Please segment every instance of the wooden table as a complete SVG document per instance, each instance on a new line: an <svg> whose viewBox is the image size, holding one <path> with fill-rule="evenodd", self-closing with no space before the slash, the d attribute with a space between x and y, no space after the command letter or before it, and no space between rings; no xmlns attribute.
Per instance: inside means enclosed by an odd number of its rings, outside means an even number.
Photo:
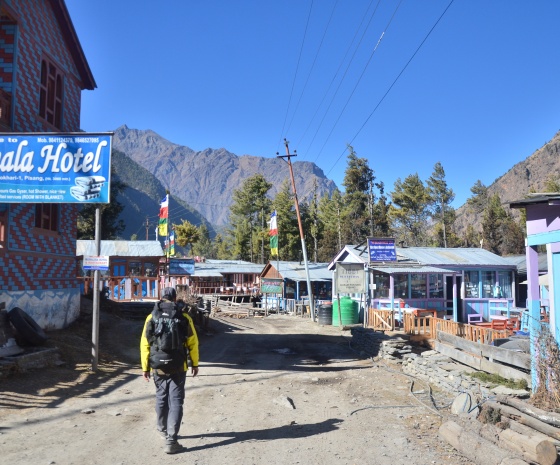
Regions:
<svg viewBox="0 0 560 465"><path fill-rule="evenodd" d="M411 314L412 312L416 317L427 316L431 316L435 318L437 318L437 310L435 309L430 309L416 308L412 310ZM406 309L409 310L411 309Z"/></svg>
<svg viewBox="0 0 560 465"><path fill-rule="evenodd" d="M503 315L489 315L489 320L491 321L496 320L500 320L507 321L508 319L508 317Z"/></svg>

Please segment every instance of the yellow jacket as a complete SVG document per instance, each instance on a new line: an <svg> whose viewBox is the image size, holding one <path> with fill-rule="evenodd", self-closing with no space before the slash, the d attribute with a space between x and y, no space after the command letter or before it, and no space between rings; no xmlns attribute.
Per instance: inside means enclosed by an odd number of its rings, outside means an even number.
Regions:
<svg viewBox="0 0 560 465"><path fill-rule="evenodd" d="M191 360L193 367L197 367L199 362L199 354L198 337L191 317L187 313L182 313L187 320L193 334L187 339L184 345L189 349L189 357ZM148 322L153 318L151 312L146 319L142 333L140 344L141 364L143 373L144 372L150 371L149 357L150 353L150 345L146 336L146 330ZM185 360L184 370L187 371L188 367Z"/></svg>

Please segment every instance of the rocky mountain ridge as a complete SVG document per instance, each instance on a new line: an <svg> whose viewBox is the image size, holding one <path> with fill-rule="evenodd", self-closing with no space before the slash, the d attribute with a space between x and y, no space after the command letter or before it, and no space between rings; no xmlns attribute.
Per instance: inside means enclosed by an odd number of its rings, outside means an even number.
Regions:
<svg viewBox="0 0 560 465"><path fill-rule="evenodd" d="M285 181L290 179L285 161L277 158L268 158L246 155L238 156L224 149L207 149L197 152L187 147L172 143L151 130L130 129L124 124L114 132L113 147L142 168L143 172L151 173L159 185L157 191L160 196L163 188L170 189L172 198L176 199L186 207L190 206L188 221L204 218L211 224L220 227L228 224L228 216L234 190L240 187L245 179L257 173L262 173L273 186L269 194L274 197ZM550 176L560 178L560 131L552 139L524 160L518 163L488 186L489 196L498 193L505 207L509 207L509 203L522 198L531 191L540 192ZM321 169L311 162L293 161L294 173L300 201L306 201L312 196L314 182L316 178L320 196L327 192L332 193L336 186L332 180L327 179ZM136 212L139 207L133 198L146 196L154 200L152 210L156 210L158 201L148 190L144 178L137 179L129 175L125 181L131 190L124 200L125 205L134 203ZM466 204L457 209L456 232L463 236L468 224L473 224L479 231L482 218L471 213ZM513 210L513 215L519 215L519 210Z"/></svg>
<svg viewBox="0 0 560 465"><path fill-rule="evenodd" d="M560 130L551 140L538 149L524 160L516 164L504 174L495 180L488 188L489 195L498 194L504 207L509 208L509 203L523 198L530 192L542 192L547 181L550 177L558 179L560 175ZM472 214L466 204L457 209L457 218L455 224L455 229L460 235L465 231L468 224L473 224L479 231L482 218ZM515 217L519 215L519 210L511 210Z"/></svg>
<svg viewBox="0 0 560 465"><path fill-rule="evenodd" d="M114 131L113 148L123 153L132 160L155 176L165 188L169 189L172 197L179 198L197 210L213 225L222 226L228 223L229 208L232 202L234 190L239 189L247 178L258 173L263 174L273 186L268 194L273 198L281 188L284 181L289 180L289 172L286 164L282 159L258 157L249 155L237 156L222 148L215 150L210 148L197 152L187 147L172 143L151 130L131 129L124 125ZM321 169L313 163L305 161L293 161L294 175L299 200L304 201L313 195L314 181L317 180L317 189L319 197L336 189L335 183L326 177ZM137 189L142 190L141 186L133 185Z"/></svg>

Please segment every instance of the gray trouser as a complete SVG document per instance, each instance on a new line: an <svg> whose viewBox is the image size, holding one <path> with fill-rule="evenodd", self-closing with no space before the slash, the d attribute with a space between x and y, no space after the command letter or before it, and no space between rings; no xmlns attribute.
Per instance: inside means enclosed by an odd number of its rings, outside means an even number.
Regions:
<svg viewBox="0 0 560 465"><path fill-rule="evenodd" d="M158 371L154 371L153 377L156 388L156 418L158 431L167 431L167 442L176 442L183 415L183 405L185 394L185 390L186 372L182 372L168 375Z"/></svg>

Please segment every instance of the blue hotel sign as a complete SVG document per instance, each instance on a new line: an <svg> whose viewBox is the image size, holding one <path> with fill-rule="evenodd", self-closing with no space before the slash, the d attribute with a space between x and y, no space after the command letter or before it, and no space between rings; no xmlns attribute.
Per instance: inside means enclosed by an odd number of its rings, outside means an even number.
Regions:
<svg viewBox="0 0 560 465"><path fill-rule="evenodd" d="M0 203L110 203L111 134L105 133L94 134L90 133L55 134L51 133L27 133L5 134L0 133Z"/></svg>
<svg viewBox="0 0 560 465"><path fill-rule="evenodd" d="M394 238L368 238L369 262L378 262L397 261L395 242Z"/></svg>

